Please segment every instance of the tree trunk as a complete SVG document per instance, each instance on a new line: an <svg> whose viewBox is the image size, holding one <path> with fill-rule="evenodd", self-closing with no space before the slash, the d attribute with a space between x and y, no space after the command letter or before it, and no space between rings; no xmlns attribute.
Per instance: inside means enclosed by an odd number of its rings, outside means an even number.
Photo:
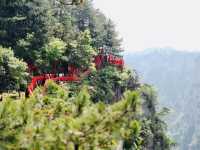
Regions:
<svg viewBox="0 0 200 150"><path fill-rule="evenodd" d="M79 150L79 145L78 144L74 144L74 150Z"/></svg>

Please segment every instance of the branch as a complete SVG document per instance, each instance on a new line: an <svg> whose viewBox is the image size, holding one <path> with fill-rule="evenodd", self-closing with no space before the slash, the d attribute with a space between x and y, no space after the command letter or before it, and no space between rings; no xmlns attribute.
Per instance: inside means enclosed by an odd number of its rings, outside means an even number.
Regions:
<svg viewBox="0 0 200 150"><path fill-rule="evenodd" d="M83 3L84 1L85 0L80 0L80 2L79 2L76 0L72 0L72 2L70 3L66 3L61 0L58 0L56 1L63 5L79 5Z"/></svg>

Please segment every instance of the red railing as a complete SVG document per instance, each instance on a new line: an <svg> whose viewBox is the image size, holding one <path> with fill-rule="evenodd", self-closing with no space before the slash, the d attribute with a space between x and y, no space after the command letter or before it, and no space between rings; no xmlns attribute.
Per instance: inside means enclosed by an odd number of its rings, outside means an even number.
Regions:
<svg viewBox="0 0 200 150"><path fill-rule="evenodd" d="M80 73L80 69L77 68L72 65L68 65L67 70L68 74L66 75L61 76L54 74L45 74L37 76L32 77L31 81L27 88L27 91L29 95L32 94L33 90L38 86L40 85L44 85L45 81L50 79L56 82L62 81L67 82L71 82L80 81L80 77L79 79L78 77ZM100 54L94 57L94 62L96 66L97 69L100 69L103 65L106 62L117 67L121 69L123 69L124 65L124 61L123 58L117 57L113 55L109 54L110 55ZM29 64L28 63L29 72L33 72L37 71L37 67L33 65ZM84 76L87 76L90 72L90 70L85 70L83 73ZM56 72L55 65L53 71L55 74Z"/></svg>

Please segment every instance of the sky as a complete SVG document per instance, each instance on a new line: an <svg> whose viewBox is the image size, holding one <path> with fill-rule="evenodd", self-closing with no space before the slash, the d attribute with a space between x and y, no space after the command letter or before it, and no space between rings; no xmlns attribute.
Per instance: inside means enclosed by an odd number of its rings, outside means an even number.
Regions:
<svg viewBox="0 0 200 150"><path fill-rule="evenodd" d="M120 33L119 34L123 39L123 46L126 51L140 51L149 48L153 48L172 47L179 50L196 51L200 51L200 0L93 0L95 7L101 10L105 15L113 20L116 26L116 30Z"/></svg>

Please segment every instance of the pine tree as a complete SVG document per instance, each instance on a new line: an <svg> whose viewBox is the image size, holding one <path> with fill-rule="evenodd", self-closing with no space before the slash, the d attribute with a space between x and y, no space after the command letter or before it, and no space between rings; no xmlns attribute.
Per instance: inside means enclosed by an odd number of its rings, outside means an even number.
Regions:
<svg viewBox="0 0 200 150"><path fill-rule="evenodd" d="M44 88L38 88L30 99L26 100L15 101L7 100L0 103L0 122L1 126L0 131L0 148L7 149L62 149L70 149L75 150L76 148L81 149L113 149L117 147L119 141L130 138L134 135L134 140L132 141L136 147L138 147L141 139L139 138L141 127L140 122L136 120L137 111L140 105L139 102L139 98L137 92L127 92L122 100L107 107L104 103L93 103L90 99L90 97L85 87L76 97L72 99L68 97L68 92L51 81L49 81Z"/></svg>

